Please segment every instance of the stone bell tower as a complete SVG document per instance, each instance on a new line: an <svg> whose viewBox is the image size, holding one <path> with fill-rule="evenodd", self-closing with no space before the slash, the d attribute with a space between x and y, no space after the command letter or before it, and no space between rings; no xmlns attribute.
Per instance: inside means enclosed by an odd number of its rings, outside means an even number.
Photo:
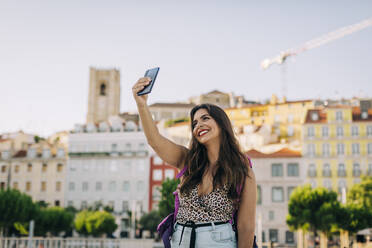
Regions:
<svg viewBox="0 0 372 248"><path fill-rule="evenodd" d="M120 111L120 72L115 69L103 70L94 68L90 68L89 94L88 103L87 123L97 123L108 120L109 117L113 115L118 115Z"/></svg>

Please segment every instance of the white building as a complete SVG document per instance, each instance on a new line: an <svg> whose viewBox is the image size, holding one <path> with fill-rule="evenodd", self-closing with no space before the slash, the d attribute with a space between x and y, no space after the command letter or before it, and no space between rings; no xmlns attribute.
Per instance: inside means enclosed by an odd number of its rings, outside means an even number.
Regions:
<svg viewBox="0 0 372 248"><path fill-rule="evenodd" d="M92 124L87 124L86 126L76 125L74 131L69 134L69 159L66 172L65 205L81 209L91 206L98 202L113 207L114 213L117 219L118 229L113 235L127 237L129 231L128 226L131 220L129 219L128 210L134 213L133 218L139 218L143 212L147 212L149 202L148 198L149 168L149 149L143 132L138 131L136 125L132 122L128 122L124 125L117 119L110 124L102 121L99 126Z"/></svg>
<svg viewBox="0 0 372 248"><path fill-rule="evenodd" d="M253 150L248 151L247 155L251 158L257 183L257 203L256 214L257 218L256 225L256 232L259 228L258 223L262 223L262 234L261 238L262 242L273 242L281 245L294 246L296 242L296 238L293 232L290 231L286 223L286 219L288 212L288 203L291 193L295 188L303 183L305 179L306 173L303 166L301 154L299 151L295 151L285 148L276 152L268 154Z"/></svg>

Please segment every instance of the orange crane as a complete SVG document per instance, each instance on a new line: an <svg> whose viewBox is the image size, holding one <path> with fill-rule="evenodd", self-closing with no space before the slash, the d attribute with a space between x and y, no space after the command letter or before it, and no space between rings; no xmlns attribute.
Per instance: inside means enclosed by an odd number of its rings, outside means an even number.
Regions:
<svg viewBox="0 0 372 248"><path fill-rule="evenodd" d="M272 58L265 59L261 62L261 66L264 70L269 68L272 64L276 64L281 65L286 61L288 57L294 56L311 49L316 48L323 45L335 40L339 39L345 36L369 27L372 26L372 18L370 18L355 24L343 27L339 29L317 38L311 40L305 43L299 47L286 50L282 52L278 55ZM284 77L285 69L283 66L283 76L282 74L283 79L283 95L285 95L285 81Z"/></svg>

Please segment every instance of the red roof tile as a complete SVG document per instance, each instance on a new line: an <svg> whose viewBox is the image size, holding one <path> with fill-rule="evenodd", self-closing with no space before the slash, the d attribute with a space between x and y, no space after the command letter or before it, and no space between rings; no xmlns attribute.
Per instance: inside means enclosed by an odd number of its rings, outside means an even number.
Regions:
<svg viewBox="0 0 372 248"><path fill-rule="evenodd" d="M247 151L246 154L251 158L298 158L302 157L301 152L288 149L289 148L285 148L273 153L263 153L258 151L254 149Z"/></svg>

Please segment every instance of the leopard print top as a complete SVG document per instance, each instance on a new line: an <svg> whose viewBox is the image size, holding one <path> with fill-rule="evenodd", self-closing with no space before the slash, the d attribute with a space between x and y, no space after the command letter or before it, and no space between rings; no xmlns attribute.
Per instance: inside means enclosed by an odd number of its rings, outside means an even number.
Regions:
<svg viewBox="0 0 372 248"><path fill-rule="evenodd" d="M222 221L226 221L231 220L234 209L233 201L228 198L228 188L225 186L221 188L217 188L208 194L201 196L198 195L198 186L195 186L189 194L180 194L179 189L177 190L178 192L180 204L176 219L179 222L184 223L187 221L193 221L196 223L200 223Z"/></svg>

